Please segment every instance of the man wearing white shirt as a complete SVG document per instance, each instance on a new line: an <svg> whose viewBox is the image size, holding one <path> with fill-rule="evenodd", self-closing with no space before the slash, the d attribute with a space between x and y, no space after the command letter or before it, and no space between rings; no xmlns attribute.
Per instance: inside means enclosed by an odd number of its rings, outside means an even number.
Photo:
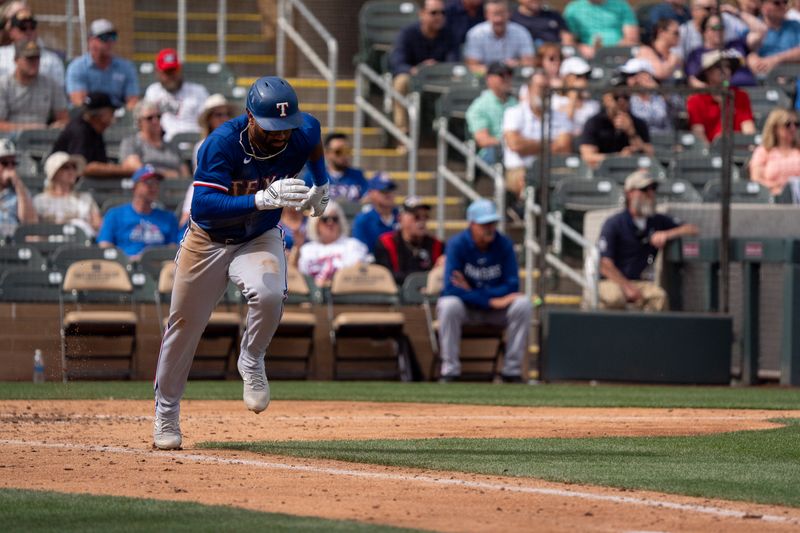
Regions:
<svg viewBox="0 0 800 533"><path fill-rule="evenodd" d="M204 103L209 96L207 89L203 85L183 80L182 69L176 50L172 49L162 49L156 57L156 73L159 81L150 85L146 90L144 99L158 104L162 113L161 123L165 133L164 139L169 142L175 134L185 132L199 132L198 118L202 111Z"/></svg>
<svg viewBox="0 0 800 533"><path fill-rule="evenodd" d="M485 73L489 64L496 62L502 62L512 68L523 66L533 66L534 52L534 44L529 32L525 27L509 20L510 14L507 0L486 0L484 8L486 21L474 26L467 34L463 53L465 62L474 73L481 74Z"/></svg>
<svg viewBox="0 0 800 533"><path fill-rule="evenodd" d="M525 186L525 174L527 169L531 167L541 148L542 134L542 97L548 85L548 79L542 72L536 72L529 81L529 102L522 102L506 111L504 115L503 129L504 141L504 165L506 169L506 189L519 198ZM549 152L555 154L566 154L572 152L572 124L565 114L554 109L550 115Z"/></svg>
<svg viewBox="0 0 800 533"><path fill-rule="evenodd" d="M21 41L36 40L41 48L41 54L39 68L39 73L47 77L63 89L65 85L65 68L62 59L54 52L44 47L38 38L37 28L38 24L29 8L23 8L14 14L10 19L8 33L13 41L10 45L0 46L0 75L12 74L16 71L15 54L15 43Z"/></svg>

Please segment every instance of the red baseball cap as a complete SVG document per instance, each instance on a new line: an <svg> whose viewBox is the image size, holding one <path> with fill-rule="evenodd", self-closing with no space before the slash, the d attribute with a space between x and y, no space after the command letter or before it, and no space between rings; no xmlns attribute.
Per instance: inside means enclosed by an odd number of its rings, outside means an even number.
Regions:
<svg viewBox="0 0 800 533"><path fill-rule="evenodd" d="M178 58L177 50L168 48L160 51L157 56L156 61L156 65L157 69L162 71L180 68L181 64Z"/></svg>

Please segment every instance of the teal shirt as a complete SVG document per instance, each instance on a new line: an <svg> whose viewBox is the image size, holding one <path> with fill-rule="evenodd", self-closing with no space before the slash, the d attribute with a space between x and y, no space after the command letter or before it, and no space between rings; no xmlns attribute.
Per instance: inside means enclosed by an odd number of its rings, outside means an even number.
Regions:
<svg viewBox="0 0 800 533"><path fill-rule="evenodd" d="M490 90L487 89L482 92L480 96L473 101L466 113L466 120L469 131L474 136L475 133L486 128L491 136L498 139L502 136L503 118L506 109L517 105L517 99L510 95L504 103Z"/></svg>
<svg viewBox="0 0 800 533"><path fill-rule="evenodd" d="M625 0L605 0L597 5L588 0L573 0L565 7L564 18L571 33L575 35L579 42L586 44L592 44L597 35L601 38L603 46L616 46L623 37L623 26L629 25L638 27L638 22L634 12Z"/></svg>

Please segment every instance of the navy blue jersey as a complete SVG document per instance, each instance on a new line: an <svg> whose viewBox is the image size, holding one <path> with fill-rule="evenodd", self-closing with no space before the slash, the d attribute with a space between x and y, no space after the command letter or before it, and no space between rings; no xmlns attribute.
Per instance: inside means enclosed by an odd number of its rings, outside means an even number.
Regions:
<svg viewBox="0 0 800 533"><path fill-rule="evenodd" d="M625 277L630 280L639 280L645 268L654 261L658 251L650 242L650 237L654 232L669 230L682 224L667 215L657 214L647 218L645 227L641 230L636 226L629 211L625 210L608 218L603 225L598 243L601 256L609 258Z"/></svg>
<svg viewBox="0 0 800 533"><path fill-rule="evenodd" d="M321 139L320 123L312 116L302 112L303 122L301 127L294 130L284 150L269 159L260 160L250 155L255 153L250 145L247 133L247 115L242 115L227 122L213 131L201 146L198 155L197 168L194 175L194 192L191 209L192 220L215 239L232 239L239 242L247 241L260 235L276 226L280 219L282 209L259 211L255 206L255 193L266 188L274 181L286 178L295 178L300 174L310 155Z"/></svg>

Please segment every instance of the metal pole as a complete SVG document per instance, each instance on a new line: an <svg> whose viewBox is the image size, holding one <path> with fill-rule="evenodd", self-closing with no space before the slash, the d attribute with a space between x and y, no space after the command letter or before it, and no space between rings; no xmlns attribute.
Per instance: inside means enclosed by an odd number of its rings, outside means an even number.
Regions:
<svg viewBox="0 0 800 533"><path fill-rule="evenodd" d="M73 58L74 40L74 23L73 19L74 5L72 0L67 0L66 5L66 10L65 14L66 18L66 56L69 61Z"/></svg>
<svg viewBox="0 0 800 533"><path fill-rule="evenodd" d="M546 288L545 283L545 272L547 268L547 242L548 222L547 218L549 207L549 185L548 180L549 174L545 169L549 164L549 130L551 98L551 92L549 86L545 91L542 106L540 157L539 205L540 211L538 223L539 243L539 255L536 261L539 273L537 286L540 305L536 307L537 340L539 345L539 350L537 361L539 376L544 375L545 355L543 334L544 332L544 318Z"/></svg>
<svg viewBox="0 0 800 533"><path fill-rule="evenodd" d="M78 0L79 19L81 31L81 36L80 38L82 54L86 54L88 50L88 29L86 19L86 9L85 0Z"/></svg>
<svg viewBox="0 0 800 533"><path fill-rule="evenodd" d="M529 243L534 237L535 228L534 225L534 211L533 206L534 204L535 190L533 186L527 186L525 189L525 200L524 223L525 227L524 240L525 279L525 290L526 298L531 301L534 293L532 272L534 268L534 263L533 250Z"/></svg>
<svg viewBox="0 0 800 533"><path fill-rule="evenodd" d="M286 45L286 37L283 25L286 9L286 0L279 0L277 6L277 17L278 21L277 25L276 46L276 74L281 77L284 77Z"/></svg>
<svg viewBox="0 0 800 533"><path fill-rule="evenodd" d="M722 122L721 127L722 142L721 151L722 163L721 167L720 246L720 312L729 313L730 261L730 211L731 177L732 138L733 116L734 109L731 100L731 91L726 84L722 95L721 118Z"/></svg>
<svg viewBox="0 0 800 533"><path fill-rule="evenodd" d="M409 95L410 104L409 113L409 124L411 136L411 145L408 149L408 168L409 172L408 181L408 195L416 195L416 177L418 156L417 151L419 146L420 124L420 94L415 92Z"/></svg>
<svg viewBox="0 0 800 533"><path fill-rule="evenodd" d="M444 226L445 220L444 211L445 205L445 180L441 170L446 165L447 145L445 135L448 126L447 119L443 117L437 120L437 156L436 177L437 211L437 238L443 241L445 237L445 230Z"/></svg>
<svg viewBox="0 0 800 533"><path fill-rule="evenodd" d="M328 60L330 72L330 79L328 79L328 89L327 93L328 99L328 118L327 125L330 132L335 131L336 99L336 85L338 69L338 42L334 39L328 39Z"/></svg>
<svg viewBox="0 0 800 533"><path fill-rule="evenodd" d="M361 167L362 136L362 130L364 119L360 101L362 100L364 91L363 82L363 76L361 72L360 66L356 67L355 78L356 83L355 92L355 107L353 127L353 146L354 148L353 163L355 167Z"/></svg>
<svg viewBox="0 0 800 533"><path fill-rule="evenodd" d="M217 42L218 46L217 59L219 63L224 65L226 62L226 44L227 22L227 7L226 0L218 0L218 7L217 32Z"/></svg>
<svg viewBox="0 0 800 533"><path fill-rule="evenodd" d="M182 63L185 61L186 51L186 17L187 13L186 6L186 0L178 0L178 11L177 16L178 20L177 43L177 50L179 59Z"/></svg>

